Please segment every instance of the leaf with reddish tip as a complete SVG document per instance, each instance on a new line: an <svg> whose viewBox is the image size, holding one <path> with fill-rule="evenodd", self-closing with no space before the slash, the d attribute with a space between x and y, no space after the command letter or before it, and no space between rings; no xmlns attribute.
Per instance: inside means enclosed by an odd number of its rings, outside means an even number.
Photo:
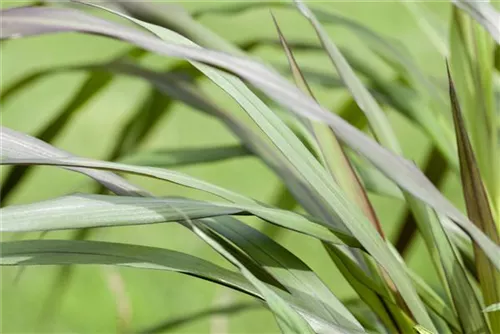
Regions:
<svg viewBox="0 0 500 334"><path fill-rule="evenodd" d="M455 128L457 144L461 169L461 176L465 201L469 218L489 237L498 245L500 242L500 238L490 206L486 190L484 186L472 146L469 139L449 68L447 64L447 70L449 83L450 97ZM500 302L500 274L489 260L481 249L475 243L474 250L479 281L485 302L488 305ZM488 315L494 333L500 329L500 315L492 313Z"/></svg>
<svg viewBox="0 0 500 334"><path fill-rule="evenodd" d="M333 132L327 125L313 121L303 120L313 133L320 151L319 153L323 163L332 176L344 191L362 210L376 228L380 235L385 238L382 228L375 214L375 212L369 200L366 192L337 138ZM272 15L273 20L282 46L285 52L294 79L298 87L314 99L314 95L307 82L300 68L286 39L281 31L274 15Z"/></svg>

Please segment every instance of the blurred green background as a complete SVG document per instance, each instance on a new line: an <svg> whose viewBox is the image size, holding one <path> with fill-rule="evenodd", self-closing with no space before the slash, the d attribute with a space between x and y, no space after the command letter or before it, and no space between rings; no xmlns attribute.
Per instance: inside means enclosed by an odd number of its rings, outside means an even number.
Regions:
<svg viewBox="0 0 500 334"><path fill-rule="evenodd" d="M139 330L218 305L251 300L241 294L194 278L168 272L130 269L114 269L91 266L73 267L74 274L62 298L56 299L51 295L59 267L28 267L18 278L19 268L2 268L1 315L1 332L6 333L49 332L68 333L111 333L117 330L116 295L109 289L110 279L120 273L130 305L130 330ZM81 156L104 159L109 155L122 128L152 90L144 82L127 77L116 77L110 86L73 115L53 145ZM76 34L61 34L3 42L1 52L1 88L35 71L63 64L80 64L109 60L128 49L126 44L101 37ZM426 73L437 78L444 78L444 61L404 6L397 2L330 2L313 5L347 16L403 43ZM2 125L34 135L54 118L78 90L87 77L85 73L67 73L46 77L1 105ZM237 143L237 139L218 121L175 102L149 133L142 148L195 148ZM279 181L266 166L252 156L221 162L180 168L183 172L269 203L276 203L280 185ZM122 242L161 247L182 251L226 265L219 256L186 230L174 224L160 224L151 226L97 229L91 235L91 239ZM341 299L353 296L352 290L332 266L325 252L319 243L304 236L271 228L258 220L245 220L274 237L312 267ZM268 9L262 8L229 15L213 14L200 16L199 22L235 44L258 38L278 39ZM32 202L88 189L84 176L44 166L35 170L19 185L7 204ZM271 315L262 308L254 308L226 317L206 317L171 330L176 333L275 333L277 328ZM429 142L421 131L393 111L388 111L407 157L419 163L424 161L429 149ZM318 43L314 33L305 20L291 10L275 9L274 12L288 40ZM391 78L394 74L349 32L343 28L328 26L327 30L336 42L359 56ZM404 209L398 200L371 196L380 219L388 235L394 237ZM209 198L204 195L166 183L138 177L129 177L133 181L158 195L174 195L201 198ZM413 268L432 283L435 274L418 239L411 247L409 260ZM327 74L336 74L324 53L316 51L296 51L300 66L319 69ZM312 85L321 103L335 111L347 97L344 90L327 90ZM286 57L277 46L256 47L251 54L268 62L286 64ZM201 84L209 96L229 109L237 110L238 106L207 80L200 80ZM165 69L175 64L174 60L151 55L141 60L141 64L156 69ZM444 187L445 194L458 202L457 180L449 175ZM448 2L426 4L446 22L450 8ZM225 4L208 2L182 2L183 7L191 11ZM73 231L49 233L45 238L68 238ZM3 8L21 4L2 1ZM2 180L6 175L7 168L2 168ZM12 235L3 235L4 240L12 239ZM32 234L23 238L36 238L40 236Z"/></svg>

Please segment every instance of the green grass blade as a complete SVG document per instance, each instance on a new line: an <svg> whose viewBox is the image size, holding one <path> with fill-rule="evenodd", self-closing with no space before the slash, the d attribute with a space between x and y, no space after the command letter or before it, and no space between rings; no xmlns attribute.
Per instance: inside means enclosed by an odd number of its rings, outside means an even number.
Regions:
<svg viewBox="0 0 500 334"><path fill-rule="evenodd" d="M488 333L488 326L485 318L481 311L481 306L475 291L466 272L463 264L459 257L456 247L452 244L450 239L438 222L434 221L432 225L432 234L435 240L436 245L441 256L441 261L451 293L451 299L455 307L459 321L463 329L467 333ZM441 218L436 217L436 220Z"/></svg>
<svg viewBox="0 0 500 334"><path fill-rule="evenodd" d="M384 233L372 207L368 199L367 195L337 139L329 127L323 124L305 121L312 132L319 147L319 154L322 159L323 163L334 179L340 186L354 203L356 203L377 230L380 235L384 238ZM345 269L333 255L331 255L341 272L347 279L362 298L377 314L390 331L397 331L392 319L387 313L386 308L381 299L375 294L361 284L352 284L357 282L356 278L352 276L350 269ZM300 88L314 98L313 94L306 81L294 57L292 52L273 15L273 19L280 39L288 59L295 81ZM380 270L374 263L370 268L377 278L381 275ZM342 253L344 250L329 247L326 244L329 254ZM411 330L414 325L410 324L403 331ZM387 284L394 289L390 280ZM403 324L408 324L403 319ZM350 265L354 265L353 262L349 262ZM383 281L382 276L378 280ZM370 258L366 260L370 263Z"/></svg>
<svg viewBox="0 0 500 334"><path fill-rule="evenodd" d="M340 239L336 238L326 229L310 218L288 211L261 206L249 199L246 204L230 203L203 202L187 199L149 198L125 196L92 195L79 194L30 204L15 205L0 209L4 223L0 230L9 232L40 231L93 227L150 224L183 220L183 215L193 219L224 215L253 214L271 223L307 234L328 242L343 244L342 238L351 246L360 247L359 243L350 236L338 233ZM147 172L143 168L143 175L152 175ZM196 185L197 181L193 179L192 185ZM126 217L121 213L127 212ZM182 216L178 211L182 210Z"/></svg>
<svg viewBox="0 0 500 334"><path fill-rule="evenodd" d="M319 148L319 154L324 166L330 173L333 178L345 192L362 210L376 228L380 235L384 237L382 228L375 214L375 212L359 179L339 142L332 131L327 125L312 121L304 120L305 124L313 134L316 142ZM273 20L280 40L288 60L291 72L298 87L314 98L312 91L306 81L299 66L296 61L292 51L280 29L275 17L273 15Z"/></svg>
<svg viewBox="0 0 500 334"><path fill-rule="evenodd" d="M39 164L60 166L64 166L72 170L82 167L95 169L112 170L147 176L164 180L202 191L210 193L240 205L243 205L256 211L261 218L272 223L303 233L314 236L324 241L336 243L345 243L351 246L358 247L360 246L359 242L348 233L332 228L327 229L320 225L322 221L310 220L305 217L289 211L280 210L283 216L273 209L260 205L255 201L242 195L232 192L228 190L194 178L178 172L159 168L135 166L80 158L70 159L33 159L30 163L28 159L16 159L5 158L0 161L0 164L21 162L22 160L27 164ZM6 151L3 145L1 155L9 157L11 153ZM94 178L95 173L100 172L96 170L92 172L89 176ZM22 152L23 156L26 157L27 152Z"/></svg>
<svg viewBox="0 0 500 334"><path fill-rule="evenodd" d="M455 75L454 84L457 91L457 98L460 104L468 131L472 147L475 153L477 162L493 205L496 205L498 190L496 186L499 178L498 167L497 132L495 128L497 110L493 83L494 77L494 44L490 37L465 14L454 8L452 13L450 41L451 48L450 63L451 72Z"/></svg>
<svg viewBox="0 0 500 334"><path fill-rule="evenodd" d="M402 312L394 302L393 297L389 295L389 291L381 285L381 280L378 278L378 284L360 269L351 258L340 249L332 247L325 244L324 246L328 254L336 266L359 296L374 313L389 332L400 332L403 328L411 330L412 326L406 327L399 317L404 317ZM393 317L398 317L398 321Z"/></svg>
<svg viewBox="0 0 500 334"><path fill-rule="evenodd" d="M216 219L203 219L204 224L233 243L259 264L282 284L291 294L304 301L308 305L308 309L315 309L317 314L339 326L362 331L363 329L357 321L308 266L290 252L260 232L229 217L220 217Z"/></svg>
<svg viewBox="0 0 500 334"><path fill-rule="evenodd" d="M251 155L247 148L241 145L228 145L224 146L181 149L162 149L146 151L141 151L133 154L125 155L122 158L118 159L121 163L145 166L169 168L195 164L202 164L228 160L242 157L246 157Z"/></svg>
<svg viewBox="0 0 500 334"><path fill-rule="evenodd" d="M483 312L487 313L492 312L496 312L500 311L500 303L498 303L490 305L484 309L483 308Z"/></svg>
<svg viewBox="0 0 500 334"><path fill-rule="evenodd" d="M482 231L499 245L500 243L500 236L495 223L488 198L478 166L467 132L451 75L448 69L448 74L450 90L450 97L454 121L456 132L457 144L461 166L461 175L465 200L468 214L471 221L475 222ZM484 301L486 305L497 303L500 301L500 274L490 262L480 248L475 245L474 250L477 271L480 285L483 295ZM492 330L495 332L500 331L500 315L496 314L488 314Z"/></svg>
<svg viewBox="0 0 500 334"><path fill-rule="evenodd" d="M221 238L200 224L193 222L188 222L187 227L216 251L240 270L242 274L262 295L266 301L283 333L307 334L306 333L314 334L313 330L302 316L294 310L290 304L283 299L256 276L253 267L242 261L237 256L237 250Z"/></svg>
<svg viewBox="0 0 500 334"><path fill-rule="evenodd" d="M11 265L52 265L85 264L115 265L146 269L167 270L182 273L216 282L258 297L259 293L238 273L225 269L205 260L186 254L170 250L136 245L94 241L54 240L22 240L24 241L1 242L2 250L0 257L0 265L4 266Z"/></svg>
<svg viewBox="0 0 500 334"><path fill-rule="evenodd" d="M310 21L316 32L322 45L327 53L331 61L336 68L338 73L345 85L351 93L354 99L367 118L371 129L376 138L382 145L399 153L400 149L397 140L392 135L393 131L383 111L361 81L356 75L347 61L341 53L337 46L333 42L326 33L319 22L311 11L301 1L294 1L302 15Z"/></svg>
<svg viewBox="0 0 500 334"><path fill-rule="evenodd" d="M444 301L422 278L413 272L409 271L409 273L416 287L417 291L426 305L447 323L451 329L455 332L460 332L461 328L454 311L450 304Z"/></svg>
<svg viewBox="0 0 500 334"><path fill-rule="evenodd" d="M35 138L4 127L0 127L0 157L20 158L31 157L47 158L68 157L73 157L69 152L58 149L40 140ZM147 194L147 192L131 184L127 181L115 174L108 172L89 170L82 168L70 168L69 169L86 175L92 178L110 190L117 194L122 195L142 196Z"/></svg>
<svg viewBox="0 0 500 334"><path fill-rule="evenodd" d="M456 6L464 11L470 15L477 22L484 27L495 40L500 45L500 27L498 23L500 20L500 13L497 12L492 5L486 2L480 2L461 0L453 0L453 2Z"/></svg>
<svg viewBox="0 0 500 334"><path fill-rule="evenodd" d="M115 265L143 269L166 270L201 278L242 292L254 297L263 299L259 292L240 274L216 265L208 261L186 254L170 250L136 245L94 241L58 240L22 240L24 241L1 242L0 266L18 265L22 266L39 265L66 265L70 264L95 265ZM319 328L329 329L329 323L302 307L301 301L293 297L278 287L270 285L268 286L289 302L305 317Z"/></svg>
<svg viewBox="0 0 500 334"><path fill-rule="evenodd" d="M303 3L296 1L297 6L301 12L312 24L322 44L343 81L366 116L370 126L375 136L380 143L390 149L400 154L401 150L397 139L386 116L375 100L357 77L334 43L330 39L314 15ZM414 213L417 214L418 219L426 221L428 220L424 214L421 214L422 206L407 194L404 195ZM427 321L426 326L434 329L433 324L425 310L417 310L418 314L413 310L414 315L420 322ZM438 255L434 251L434 262L439 269ZM427 229L428 222L419 227ZM426 244L432 246L432 242L428 239ZM406 304L411 310L413 305Z"/></svg>
<svg viewBox="0 0 500 334"><path fill-rule="evenodd" d="M435 292L423 280L408 268L406 270L416 288L416 289L422 300L426 305L430 309L441 318L452 328L456 331L460 331L460 325L453 309L449 302L446 302ZM396 306L394 300L382 286L373 281L373 279L351 264L352 261L344 253L338 252L332 252L335 248L327 246L327 248L329 255L336 259L340 270L344 270L352 274L351 276L355 283L360 285L360 288L368 289L367 294L363 296L370 298L370 294L375 294L381 297L390 305ZM395 249L393 251L396 257L400 262L404 263L403 259L398 256Z"/></svg>
<svg viewBox="0 0 500 334"><path fill-rule="evenodd" d="M79 228L149 224L178 221L183 220L184 215L190 219L195 219L223 215L231 215L241 213L237 208L224 207L224 203L218 204L185 199L155 198L120 196L76 194L30 204L13 205L0 209L2 216L2 224L0 231L9 232L42 231Z"/></svg>

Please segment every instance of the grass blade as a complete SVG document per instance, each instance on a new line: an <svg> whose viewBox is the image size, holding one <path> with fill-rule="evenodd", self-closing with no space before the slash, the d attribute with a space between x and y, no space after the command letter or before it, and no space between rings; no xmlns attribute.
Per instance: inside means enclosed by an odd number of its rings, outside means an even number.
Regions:
<svg viewBox="0 0 500 334"><path fill-rule="evenodd" d="M121 196L97 195L76 194L30 204L12 205L0 210L2 217L2 224L0 231L6 232L42 231L79 228L129 225L150 224L183 220L184 215L191 219L203 218L221 215L229 215L241 213L239 209L227 207L222 203L220 207L216 204L184 199L156 198Z"/></svg>
<svg viewBox="0 0 500 334"><path fill-rule="evenodd" d="M457 92L457 99L460 104L465 122L468 129L471 145L475 153L475 157L489 196L495 207L498 191L498 166L497 133L495 126L497 115L494 86L494 42L486 32L465 14L454 8L452 13L450 41L451 50L450 59L451 72L461 75L455 75L454 85Z"/></svg>
<svg viewBox="0 0 500 334"><path fill-rule="evenodd" d="M216 219L203 219L204 224L233 243L259 264L282 284L293 295L302 300L308 305L308 309L315 309L318 315L341 327L362 331L363 329L357 321L308 266L286 249L260 232L229 217L220 217Z"/></svg>
<svg viewBox="0 0 500 334"><path fill-rule="evenodd" d="M73 157L70 153L56 148L42 141L35 138L15 131L4 127L0 127L0 146L1 152L0 156L5 157L18 158L35 157L44 158ZM82 168L73 168L69 167L68 169L87 175L100 183L104 186L117 194L122 195L142 196L148 194L145 191L131 184L119 176L109 172L95 171Z"/></svg>
<svg viewBox="0 0 500 334"><path fill-rule="evenodd" d="M77 264L90 265L115 265L135 268L173 271L207 280L240 291L256 298L263 299L259 292L240 274L216 265L208 261L186 254L166 249L127 244L93 241L59 240L22 240L24 241L1 242L0 266L19 265L24 266L37 265L60 265ZM319 328L329 328L328 322L319 318L302 307L300 302L278 287L270 285L268 286L290 303L305 317Z"/></svg>
<svg viewBox="0 0 500 334"><path fill-rule="evenodd" d="M500 311L500 303L498 303L490 305L484 309L483 308L483 312L487 313L490 312L496 312Z"/></svg>
<svg viewBox="0 0 500 334"><path fill-rule="evenodd" d="M76 167L82 167L94 169L113 170L147 176L171 182L195 189L210 193L235 203L251 207L259 212L259 216L268 221L281 226L310 235L314 236L329 242L340 243L344 242L354 247L359 246L359 242L348 233L330 227L329 230L322 226L314 223L306 218L290 211L281 210L287 217L282 217L273 209L260 205L255 201L242 195L232 192L228 190L188 176L179 172L156 168L135 166L80 158L66 159L37 159L17 159L5 158L0 161L0 164L12 163L37 164L61 166L67 167L73 171ZM5 141L3 141L1 155L9 157L11 153L5 147ZM21 152L22 157L30 156L30 152ZM91 177L100 171L95 170L90 176ZM3 130L0 134L4 134Z"/></svg>
<svg viewBox="0 0 500 334"><path fill-rule="evenodd" d="M283 333L307 334L306 333L314 334L313 330L305 320L284 300L255 275L252 267L240 260L237 256L238 251L224 240L201 225L195 222L189 222L186 226L215 250L240 270L243 276L262 294L274 315Z"/></svg>
<svg viewBox="0 0 500 334"><path fill-rule="evenodd" d="M319 153L324 166L330 173L333 178L353 201L359 205L359 206L375 227L381 236L384 237L384 233L371 204L368 199L367 195L343 149L331 129L326 125L312 121L304 120L304 121L314 135L316 143L319 147ZM273 20L280 40L288 60L291 72L298 87L315 99L313 94L303 75L301 70L296 61L294 55L280 29L275 17L273 15Z"/></svg>
<svg viewBox="0 0 500 334"><path fill-rule="evenodd" d="M1 209L3 223L0 230L6 232L41 231L78 228L127 225L150 224L183 220L184 216L194 219L224 215L241 215L253 214L274 224L305 233L325 241L343 244L343 242L331 235L329 231L321 226L316 222L294 212L266 207L252 204L249 199L247 204L205 202L186 199L153 198L112 196L106 195L92 195L78 194L30 204L16 205ZM359 247L359 243L351 237L339 234L350 246ZM122 214L127 211L126 217ZM182 214L178 210L182 210Z"/></svg>
<svg viewBox="0 0 500 334"><path fill-rule="evenodd" d="M312 24L322 44L343 81L357 103L366 116L374 134L378 141L383 145L397 153L401 154L401 149L397 139L386 116L375 100L357 77L352 69L337 47L330 39L312 12L300 1L296 1L297 6L300 11ZM418 226L425 231L429 229L429 219L426 215L422 205L405 192L404 196L416 218L423 221ZM435 264L439 271L439 254L434 249L428 233L423 235L430 250ZM434 329L432 322L424 310L419 310L420 314L415 314L415 308L413 307L413 315L417 318L419 322L426 321L426 326L430 328ZM444 274L441 274L441 278L445 282ZM406 305L412 309L407 300ZM402 321L402 326L406 323ZM405 331L412 330L407 328Z"/></svg>
<svg viewBox="0 0 500 334"><path fill-rule="evenodd" d="M417 291L421 297L428 307L432 310L441 318L445 321L454 332L460 332L461 328L459 322L453 309L450 304L441 298L432 288L428 286L426 282L413 272L409 271L409 273L416 287Z"/></svg>
<svg viewBox="0 0 500 334"><path fill-rule="evenodd" d="M500 13L498 13L490 3L484 2L479 2L463 0L451 0L455 5L466 12L475 20L484 27L495 40L500 45L500 26L498 23L500 20Z"/></svg>
<svg viewBox="0 0 500 334"><path fill-rule="evenodd" d="M1 242L2 250L0 257L0 265L4 266L11 265L54 265L77 264L88 264L115 265L146 269L168 270L206 279L258 297L259 293L238 273L223 268L202 259L186 254L170 250L136 245L94 241L56 240L22 240L24 241Z"/></svg>
<svg viewBox="0 0 500 334"><path fill-rule="evenodd" d="M329 171L331 175L353 202L357 204L376 229L381 236L385 238L382 228L368 199L367 195L337 139L329 127L324 124L306 121L305 122L314 135L318 147L319 145L319 154L325 166ZM397 331L390 316L387 314L385 306L378 296L361 284L351 284L358 294L377 314L391 331ZM313 94L306 81L297 63L289 46L278 25L276 20L273 15L273 19L281 42L285 51L294 78L297 85L305 92L314 98ZM344 252L343 250L325 246L344 276L350 278L348 282L357 282L355 277L352 276L351 271L340 264L337 256L332 254ZM370 268L373 275L383 281L379 268L373 263ZM387 284L394 289L389 279ZM348 265L355 266L352 260ZM413 326L406 328L411 330ZM367 259L369 263L371 259Z"/></svg>
<svg viewBox="0 0 500 334"><path fill-rule="evenodd" d="M451 104L456 132L457 144L461 166L461 175L465 200L468 214L470 219L496 243L500 245L500 238L490 206L488 198L473 150L471 146L456 93L451 75L448 68L448 74ZM485 255L480 248L475 245L474 250L476 265L481 289L483 293L484 301L486 305L497 303L500 301L500 273L495 268ZM496 314L488 314L493 332L500 331L500 315Z"/></svg>
<svg viewBox="0 0 500 334"><path fill-rule="evenodd" d="M121 163L145 166L169 168L195 164L200 164L209 163L250 156L250 152L243 145L225 145L227 146L182 149L162 149L138 152L134 154L126 155L119 159Z"/></svg>

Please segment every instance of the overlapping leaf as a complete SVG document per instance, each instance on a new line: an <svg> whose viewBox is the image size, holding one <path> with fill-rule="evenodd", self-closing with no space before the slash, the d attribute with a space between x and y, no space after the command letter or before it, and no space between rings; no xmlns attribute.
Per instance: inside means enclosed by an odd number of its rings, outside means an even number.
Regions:
<svg viewBox="0 0 500 334"><path fill-rule="evenodd" d="M341 239L345 239L350 246L359 246L356 240L349 236L339 233L340 239L333 236L328 230L300 215L293 212L260 206L249 201L245 204L205 202L185 199L134 197L122 197L103 195L92 195L78 194L30 204L14 205L1 209L2 219L2 225L0 231L7 232L40 231L94 227L149 224L184 220L185 218L194 219L224 215L253 214L272 223L308 234L328 242L343 243ZM142 169L143 175L153 174L146 169ZM101 168L97 163L94 168ZM115 170L120 170L117 164Z"/></svg>
<svg viewBox="0 0 500 334"><path fill-rule="evenodd" d="M448 203L412 165L375 145L355 130L342 122L333 115L329 114L310 100L273 73L254 63L241 58L237 58L204 50L204 54L200 53L201 49L193 48L186 48L170 45L171 49L167 50L166 44L160 44L146 35L139 35L129 30L130 34L112 33L95 27L99 21L94 21L95 25L91 27L85 25L76 28L106 34L110 34L123 39L137 42L141 45L155 51L162 53L171 53L175 55L209 63L228 68L242 76L288 107L294 109L297 113L325 121L333 127L339 137L363 155L368 158L388 176L412 193L431 205L439 211L453 218L461 227L465 229L484 250L497 269L500 265L497 261L498 248L467 220L461 213ZM372 248L368 250L380 260L380 249ZM339 217L349 220L350 210L346 209ZM363 238L363 243L373 247L367 240ZM20 32L29 32L29 30L25 30ZM13 26L6 25L9 29ZM360 231L355 231L357 236ZM36 28L41 28L35 24Z"/></svg>
<svg viewBox="0 0 500 334"><path fill-rule="evenodd" d="M277 322L283 333L292 333L301 334L305 333L314 334L314 331L301 315L294 310L289 303L284 300L275 292L266 285L256 274L251 265L247 264L244 258L237 255L238 253L236 249L219 236L207 229L202 225L195 222L190 222L187 224L191 230L220 254L239 269L243 275L262 295L273 312Z"/></svg>
<svg viewBox="0 0 500 334"><path fill-rule="evenodd" d="M28 157L33 158L33 157L48 158L73 157L70 153L56 148L40 140L4 127L0 127L0 134L1 138L0 145L0 157L24 158ZM139 196L147 194L145 191L131 184L115 174L108 172L103 172L82 168L73 168L69 167L68 169L84 174L94 179L110 190L120 195L132 195Z"/></svg>
<svg viewBox="0 0 500 334"><path fill-rule="evenodd" d="M364 331L361 326L345 307L307 265L282 246L260 232L229 217L220 217L216 219L203 219L203 223L232 242L257 262L287 288L289 292L299 300L311 300L309 296L313 296L312 301L308 303L309 308L315 308L317 314L328 320L345 328L351 328L357 331Z"/></svg>
<svg viewBox="0 0 500 334"><path fill-rule="evenodd" d="M363 135L327 112L287 83L274 73L265 69L261 66L245 59L228 56L197 48L193 48L176 45L170 45L129 28L117 30L110 27L114 25L108 22L99 25L99 19L93 18L82 18L78 12L72 12L62 16L60 12L53 12L43 19L47 12L42 13L37 11L36 20L31 20L24 14L16 13L8 19L1 22L10 30L4 29L4 36L14 33L21 34L29 34L40 33L40 22L52 24L48 31L52 31L56 28L64 30L76 30L91 31L95 33L110 34L118 38L134 42L153 51L180 57L187 57L229 69L242 76L277 100L297 112L314 118L323 120L330 124L338 136L350 146L368 158L391 178L411 192L437 209L453 218L463 228L483 247L493 262L498 248L477 229L432 186L413 165L381 148ZM377 253L381 250L377 247L368 250L372 253ZM388 270L393 270L387 262ZM21 26L13 26L13 22ZM429 321L422 319L424 324ZM399 171L394 174L394 169Z"/></svg>
<svg viewBox="0 0 500 334"><path fill-rule="evenodd" d="M51 158L38 159L39 155L33 154L32 151L37 149L40 144L27 135L21 134L9 129L2 128L0 133L2 145L0 147L0 155L4 157L0 162L0 164L12 163L17 164L34 164L64 166L69 168L82 167L131 173L160 179L210 193L235 203L242 205L253 207L259 211L259 217L279 225L314 236L329 242L339 242L344 239L348 245L356 246L360 244L348 233L331 228L335 235L331 234L327 229L319 225L320 221L313 223L304 217L289 211L279 210L288 217L281 219L274 209L260 205L255 201L244 196L176 171L151 167L136 166L78 158ZM94 173L89 176L94 178L104 172L97 170L90 170ZM32 145L29 151L23 147L27 144ZM43 147L52 148L47 144L43 143ZM20 156L30 158L22 159L15 159ZM12 142L15 146L10 146ZM298 219L291 218L294 216Z"/></svg>
<svg viewBox="0 0 500 334"><path fill-rule="evenodd" d="M93 241L59 240L26 240L22 241L1 242L0 266L17 265L29 266L34 265L64 265L69 264L92 265L115 265L143 269L166 270L197 277L226 286L258 298L263 299L260 293L244 276L236 272L223 268L203 259L186 254L166 249L127 244ZM331 325L325 320L304 308L304 304L279 287L271 285L267 286L291 305L321 332L326 334Z"/></svg>
<svg viewBox="0 0 500 334"><path fill-rule="evenodd" d="M499 45L500 43L500 26L498 22L500 22L500 13L498 13L492 5L487 2L482 2L463 0L451 0L455 5L460 8L466 12L487 30Z"/></svg>
<svg viewBox="0 0 500 334"><path fill-rule="evenodd" d="M466 200L466 205L469 217L474 222L493 240L500 245L500 236L490 206L488 198L474 153L466 131L465 124L449 69L448 74L450 89L450 97L452 105L452 110L456 132L459 155L461 166L461 173L464 196ZM480 248L474 245L475 261L481 289L483 293L485 304L499 303L500 299L500 274L489 261ZM500 316L492 314L489 317L493 332L500 330Z"/></svg>

